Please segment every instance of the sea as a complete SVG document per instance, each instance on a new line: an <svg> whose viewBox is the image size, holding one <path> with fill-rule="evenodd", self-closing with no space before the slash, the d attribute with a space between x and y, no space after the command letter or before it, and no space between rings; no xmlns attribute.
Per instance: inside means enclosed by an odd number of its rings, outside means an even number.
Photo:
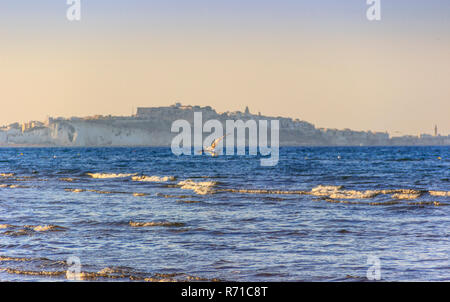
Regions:
<svg viewBox="0 0 450 302"><path fill-rule="evenodd" d="M278 166L262 167L259 156L175 156L169 148L0 148L0 281L167 281L407 281L450 281L450 147L281 147Z"/></svg>

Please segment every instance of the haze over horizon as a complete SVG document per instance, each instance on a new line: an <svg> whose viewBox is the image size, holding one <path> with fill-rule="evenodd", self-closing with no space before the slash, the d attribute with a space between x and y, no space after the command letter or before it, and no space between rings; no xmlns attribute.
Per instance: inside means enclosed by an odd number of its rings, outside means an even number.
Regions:
<svg viewBox="0 0 450 302"><path fill-rule="evenodd" d="M156 1L82 1L81 21L70 22L66 19L67 1L45 0L41 1L19 0L0 2L0 98L2 105L0 125L44 119L48 116L130 115L136 107L168 106L178 102L191 105L210 106L220 112L242 110L248 105L252 113L297 118L312 123L317 127L388 132L392 135L405 134L432 133L436 124L441 135L450 135L450 1L382 0L382 20L369 22L366 18L366 0L351 0L340 3L331 0L309 1L280 0L212 1L200 0L184 1L178 0Z"/></svg>

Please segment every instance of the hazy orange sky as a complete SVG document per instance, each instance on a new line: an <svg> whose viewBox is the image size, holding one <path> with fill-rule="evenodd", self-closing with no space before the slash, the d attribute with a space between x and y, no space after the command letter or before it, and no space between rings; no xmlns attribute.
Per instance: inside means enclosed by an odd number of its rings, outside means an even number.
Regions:
<svg viewBox="0 0 450 302"><path fill-rule="evenodd" d="M313 123L318 127L361 130L388 131L393 135L431 133L436 123L441 134L450 135L450 1L428 1L382 0L382 20L370 22L366 19L366 0L276 1L199 1L137 1L82 1L81 21L69 22L66 18L66 1L51 1L12 0L0 2L0 126L18 121L43 120L48 116L128 115L138 106L165 106L177 102L194 105L209 105L220 111L243 110L248 105L253 113L298 118Z"/></svg>

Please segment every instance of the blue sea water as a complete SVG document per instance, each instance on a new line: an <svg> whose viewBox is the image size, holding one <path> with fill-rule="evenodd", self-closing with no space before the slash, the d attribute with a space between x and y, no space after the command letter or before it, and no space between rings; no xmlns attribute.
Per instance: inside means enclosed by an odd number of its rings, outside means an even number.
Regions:
<svg viewBox="0 0 450 302"><path fill-rule="evenodd" d="M378 259L381 281L450 281L450 147L285 147L280 150L280 163L273 167L262 167L256 156L174 156L168 148L10 148L0 149L0 281L66 281L67 259L72 256L79 257L84 279L104 281L152 280L297 281L365 281L373 266L371 259Z"/></svg>

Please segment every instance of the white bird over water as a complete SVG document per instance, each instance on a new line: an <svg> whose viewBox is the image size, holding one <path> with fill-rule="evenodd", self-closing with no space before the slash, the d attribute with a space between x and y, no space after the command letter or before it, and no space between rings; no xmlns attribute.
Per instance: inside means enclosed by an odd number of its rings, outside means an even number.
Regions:
<svg viewBox="0 0 450 302"><path fill-rule="evenodd" d="M212 156L215 157L219 155L219 153L215 150L219 142L225 138L225 137L230 134L227 134L223 136L214 140L211 145L205 148L204 147L204 151L208 153ZM202 151L200 151L198 152L202 153Z"/></svg>

